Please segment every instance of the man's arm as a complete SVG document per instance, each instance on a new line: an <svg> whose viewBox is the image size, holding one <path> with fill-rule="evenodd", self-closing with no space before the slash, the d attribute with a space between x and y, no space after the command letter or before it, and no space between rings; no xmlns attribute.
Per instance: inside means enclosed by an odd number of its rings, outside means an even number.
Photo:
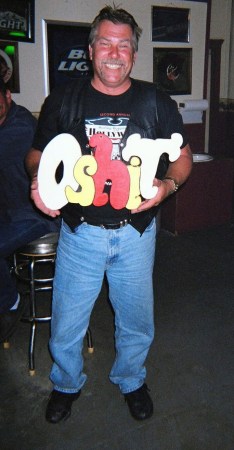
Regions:
<svg viewBox="0 0 234 450"><path fill-rule="evenodd" d="M55 217L61 214L59 210L52 210L46 207L46 206L41 199L40 196L38 188L38 184L37 175L41 157L42 154L41 151L34 148L31 148L31 149L26 156L25 161L25 163L26 169L31 179L31 198L34 202L38 209L39 209L44 213L52 217Z"/></svg>
<svg viewBox="0 0 234 450"><path fill-rule="evenodd" d="M182 185L187 179L191 173L193 160L192 159L192 152L188 143L181 151L180 157L174 162L170 163L166 174L163 181L155 178L154 185L158 187L157 193L155 197L151 199L143 201L140 206L136 209L131 211L133 213L137 213L151 208L151 207L159 205L161 202L173 192L175 184ZM168 180L167 177L170 177ZM171 177L173 180L170 180Z"/></svg>

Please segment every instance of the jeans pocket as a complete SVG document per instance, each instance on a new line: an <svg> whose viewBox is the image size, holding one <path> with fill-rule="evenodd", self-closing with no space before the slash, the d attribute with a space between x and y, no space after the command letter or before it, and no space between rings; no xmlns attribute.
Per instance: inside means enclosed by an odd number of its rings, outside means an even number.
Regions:
<svg viewBox="0 0 234 450"><path fill-rule="evenodd" d="M154 217L152 220L145 230L144 233L149 232L156 226L156 221Z"/></svg>
<svg viewBox="0 0 234 450"><path fill-rule="evenodd" d="M62 231L67 234L73 235L74 233L74 232L67 223L63 220L62 223Z"/></svg>

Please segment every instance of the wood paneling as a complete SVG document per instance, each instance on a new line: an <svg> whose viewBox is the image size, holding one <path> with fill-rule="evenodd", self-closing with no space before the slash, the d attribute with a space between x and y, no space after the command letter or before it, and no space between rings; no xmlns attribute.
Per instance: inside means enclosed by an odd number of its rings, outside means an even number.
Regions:
<svg viewBox="0 0 234 450"><path fill-rule="evenodd" d="M165 229L175 234L198 230L231 222L232 216L233 182L233 170L234 166L233 159L229 158L215 158L214 161L194 163L192 174L186 183L180 188L178 192L167 199L162 206L161 211L161 228Z"/></svg>

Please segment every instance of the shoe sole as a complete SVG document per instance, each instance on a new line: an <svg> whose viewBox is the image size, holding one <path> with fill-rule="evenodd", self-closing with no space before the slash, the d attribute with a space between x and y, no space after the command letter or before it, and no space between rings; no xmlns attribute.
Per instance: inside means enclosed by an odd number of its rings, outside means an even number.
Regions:
<svg viewBox="0 0 234 450"><path fill-rule="evenodd" d="M71 411L68 411L66 415L60 419L56 421L51 420L46 417L47 422L51 423L52 424L57 424L57 423L66 421L71 415Z"/></svg>

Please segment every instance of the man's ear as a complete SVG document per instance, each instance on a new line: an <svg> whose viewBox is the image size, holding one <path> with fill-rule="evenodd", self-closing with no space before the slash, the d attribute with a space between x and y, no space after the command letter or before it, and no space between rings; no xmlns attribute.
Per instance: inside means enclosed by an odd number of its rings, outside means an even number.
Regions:
<svg viewBox="0 0 234 450"><path fill-rule="evenodd" d="M89 44L89 57L91 61L92 59L93 50L91 46Z"/></svg>
<svg viewBox="0 0 234 450"><path fill-rule="evenodd" d="M10 89L9 91L8 89L6 92L6 100L8 104L10 104L12 100L11 93Z"/></svg>

